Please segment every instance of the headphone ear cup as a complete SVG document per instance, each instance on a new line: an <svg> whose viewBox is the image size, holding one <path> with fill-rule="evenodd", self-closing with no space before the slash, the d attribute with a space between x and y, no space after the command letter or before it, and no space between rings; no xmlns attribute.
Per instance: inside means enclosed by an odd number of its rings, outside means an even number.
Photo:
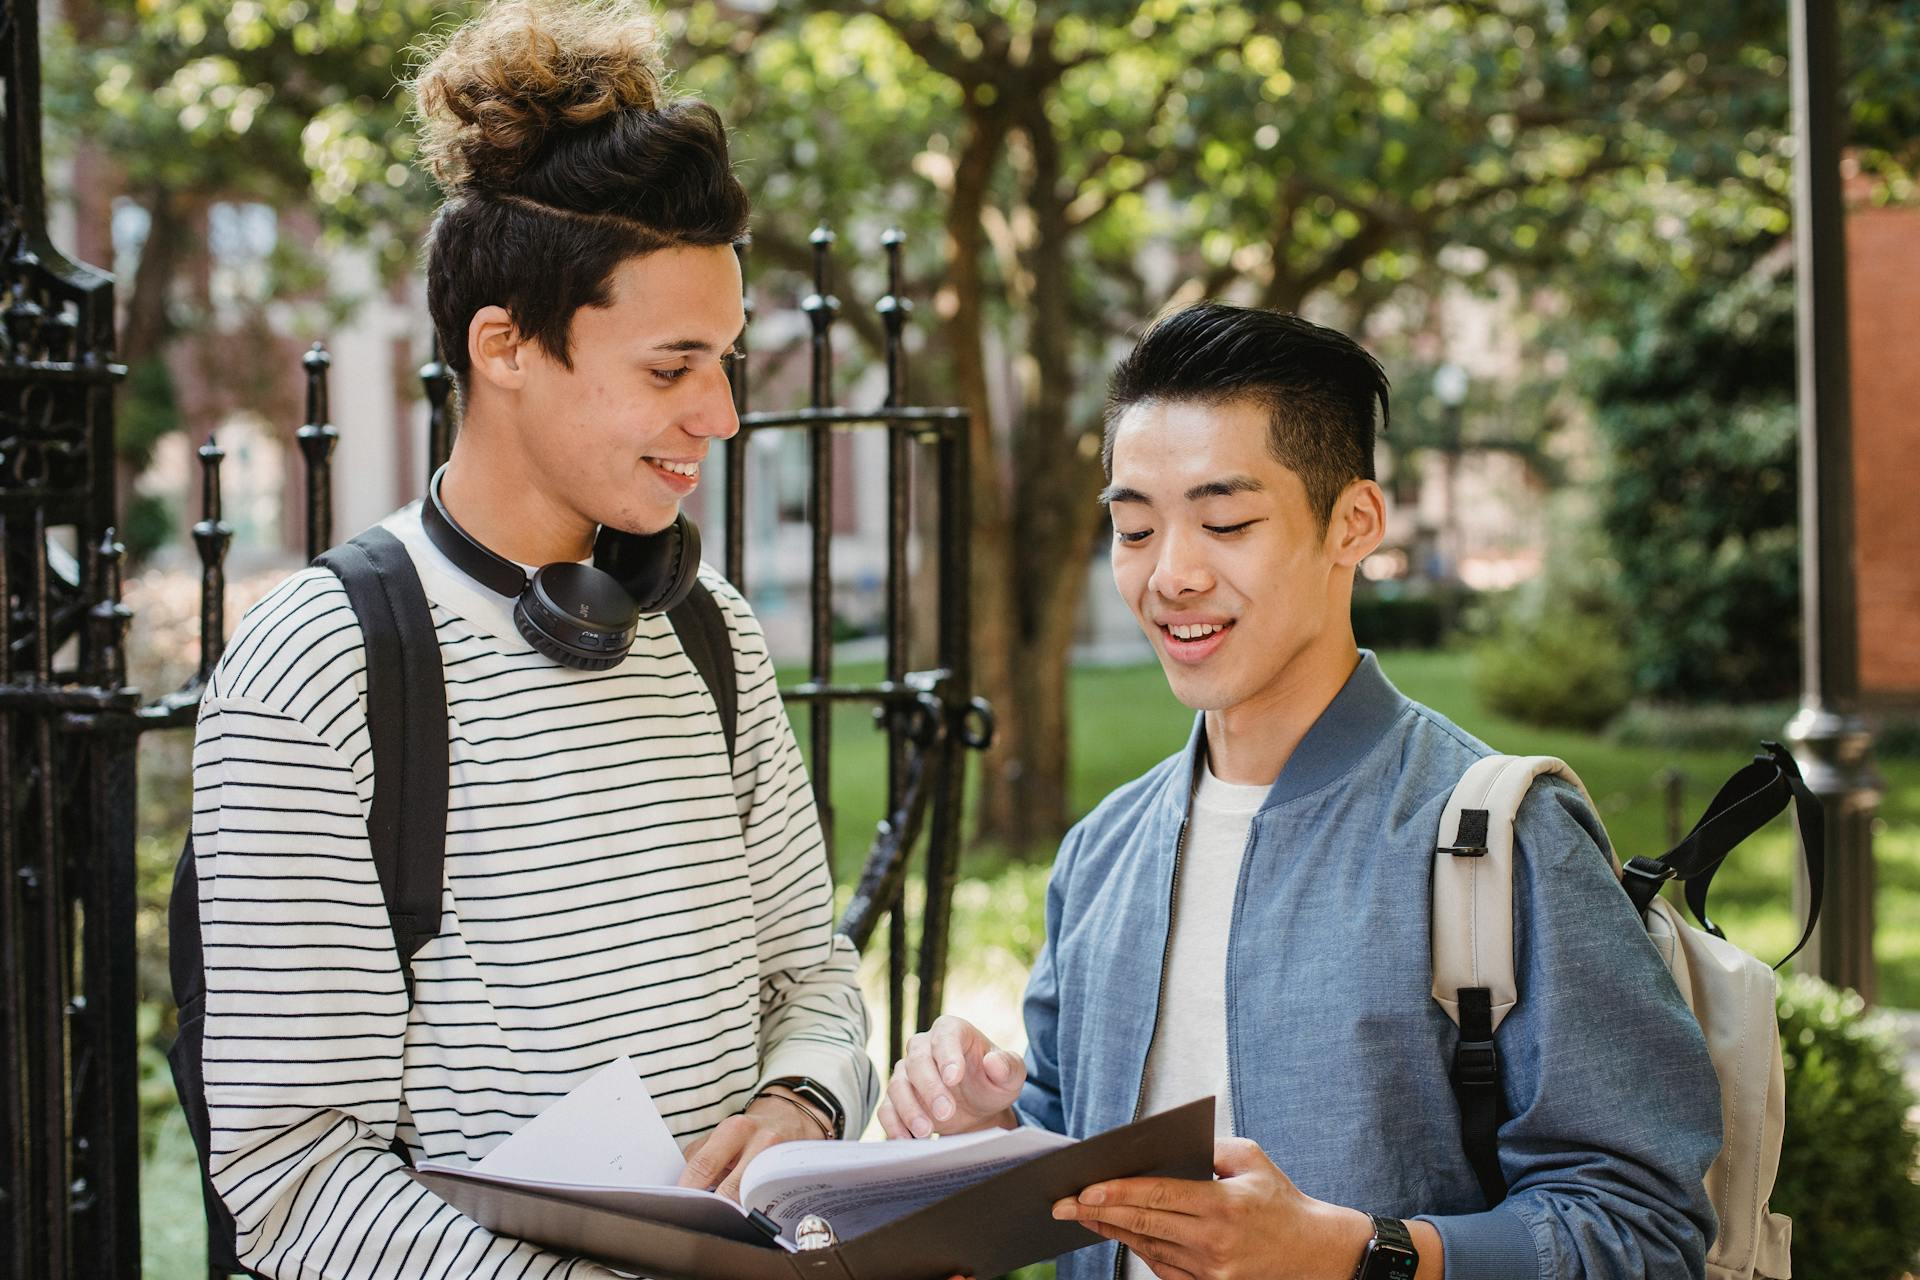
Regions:
<svg viewBox="0 0 1920 1280"><path fill-rule="evenodd" d="M513 610L513 620L519 633L536 652L561 665L582 671L599 671L611 669L627 656L627 648L611 654L586 654L561 644L539 628L527 613L525 601L523 597L517 601Z"/></svg>
<svg viewBox="0 0 1920 1280"><path fill-rule="evenodd" d="M697 525L683 512L667 528L653 534L639 535L603 528L595 547L594 565L613 575L634 599L641 614L659 614L671 610L685 599L697 581L701 554L701 541Z"/></svg>

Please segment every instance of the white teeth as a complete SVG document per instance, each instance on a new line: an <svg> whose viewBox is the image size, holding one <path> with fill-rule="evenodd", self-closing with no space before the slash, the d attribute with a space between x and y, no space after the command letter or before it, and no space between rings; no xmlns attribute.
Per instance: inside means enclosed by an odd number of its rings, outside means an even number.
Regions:
<svg viewBox="0 0 1920 1280"><path fill-rule="evenodd" d="M652 464L668 472L689 477L697 477L700 469L700 463L696 462L678 462L654 458L649 458Z"/></svg>
<svg viewBox="0 0 1920 1280"><path fill-rule="evenodd" d="M1194 624L1192 625L1174 625L1167 628L1175 637L1185 640L1194 640L1203 638L1225 629L1224 624Z"/></svg>

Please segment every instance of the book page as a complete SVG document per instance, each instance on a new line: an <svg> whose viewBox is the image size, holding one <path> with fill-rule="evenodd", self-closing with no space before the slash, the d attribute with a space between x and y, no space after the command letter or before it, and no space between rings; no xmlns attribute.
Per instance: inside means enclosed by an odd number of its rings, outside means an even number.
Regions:
<svg viewBox="0 0 1920 1280"><path fill-rule="evenodd" d="M522 1126L473 1167L476 1172L529 1182L587 1184L599 1187L671 1188L685 1169L683 1154L630 1060L621 1056Z"/></svg>
<svg viewBox="0 0 1920 1280"><path fill-rule="evenodd" d="M800 1219L812 1213L827 1220L841 1244L1011 1167L1072 1144L1072 1138L1027 1126L1014 1130L992 1130L946 1138L860 1143L815 1141L787 1143L767 1150L749 1166L742 1183L742 1200L774 1220L790 1240Z"/></svg>

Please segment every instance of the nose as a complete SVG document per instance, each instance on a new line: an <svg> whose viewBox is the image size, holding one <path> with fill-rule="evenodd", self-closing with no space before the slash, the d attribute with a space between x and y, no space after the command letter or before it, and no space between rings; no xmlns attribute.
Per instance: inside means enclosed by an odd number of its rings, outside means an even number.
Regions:
<svg viewBox="0 0 1920 1280"><path fill-rule="evenodd" d="M683 424L688 433L695 436L724 440L733 437L739 430L739 421L734 402L732 386L722 361L701 372L702 381L697 400L691 405Z"/></svg>
<svg viewBox="0 0 1920 1280"><path fill-rule="evenodd" d="M1160 552L1149 580L1149 588L1164 599L1175 600L1187 594L1204 593L1212 588L1214 581L1206 559L1204 536L1195 531L1173 528L1166 531L1160 542Z"/></svg>

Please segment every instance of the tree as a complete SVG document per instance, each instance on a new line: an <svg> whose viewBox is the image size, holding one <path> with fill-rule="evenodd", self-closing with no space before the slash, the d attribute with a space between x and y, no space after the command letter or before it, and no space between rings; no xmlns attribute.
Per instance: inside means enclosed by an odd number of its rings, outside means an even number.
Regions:
<svg viewBox="0 0 1920 1280"><path fill-rule="evenodd" d="M686 16L687 79L723 107L764 174L755 234L776 260L793 260L814 209L887 209L940 232L947 268L936 299L947 391L974 415L976 671L999 711L1003 737L987 772L982 833L1021 845L1054 835L1066 822L1065 672L1090 546L1102 522L1094 501L1103 374L1116 349L1167 301L1230 293L1271 306L1312 309L1356 328L1407 291L1508 266L1545 276L1568 266L1563 230L1595 243L1594 205L1665 201L1702 219L1773 216L1784 194L1782 16L1750 7L1445 3L1380 0L1345 6L912 0L815 0L746 19L703 5ZM1473 271L1446 265L1446 246L1482 249ZM996 397L999 353L1015 393Z"/></svg>
<svg viewBox="0 0 1920 1280"><path fill-rule="evenodd" d="M940 335L917 374L919 400L953 399L973 414L976 671L999 712L1003 737L984 774L983 833L1023 847L1055 835L1067 821L1065 672L1090 550L1099 535L1097 450L1104 374L1117 350L1167 302L1221 294L1314 313L1357 330L1377 316L1418 314L1422 297L1451 279L1477 285L1499 275L1552 284L1617 317L1647 282L1726 278L1745 243L1785 231L1788 171L1784 8L1681 5L1670 0L1367 0L1349 5L1152 0L807 0L783 5L697 2L665 11L684 87L711 99L735 128L741 170L756 199L756 263L804 271L807 231L823 216L843 227L898 220L913 235L916 275L942 281L932 301ZM146 157L175 198L251 181L312 199L330 225L370 234L403 259L426 202L390 88L404 43L445 9L426 0L368 7L262 0L213 13L203 0L112 0L90 10L119 34L79 40L98 54L77 82L99 86L80 120L119 155ZM1917 4L1849 7L1859 82L1853 111L1875 171L1896 195L1914 156ZM189 138L217 147L221 160L178 155ZM879 332L870 316L847 315L865 341Z"/></svg>

